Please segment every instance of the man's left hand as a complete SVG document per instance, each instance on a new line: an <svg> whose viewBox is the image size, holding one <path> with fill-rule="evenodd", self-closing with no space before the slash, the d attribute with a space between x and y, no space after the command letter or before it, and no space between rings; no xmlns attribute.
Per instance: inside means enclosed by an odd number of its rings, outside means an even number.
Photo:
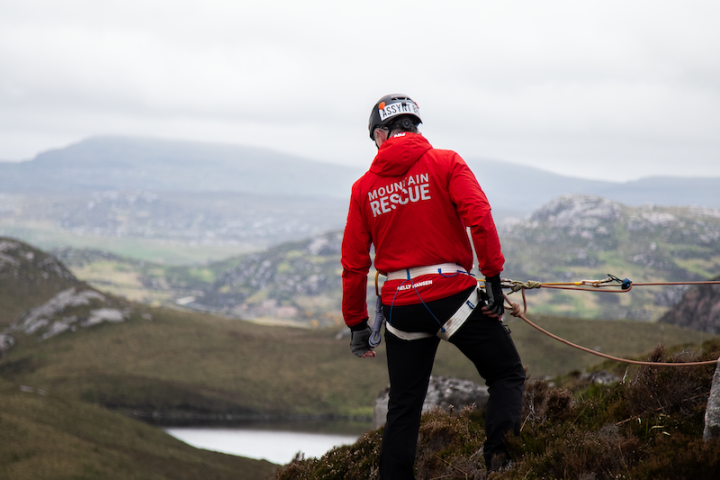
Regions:
<svg viewBox="0 0 720 480"><path fill-rule="evenodd" d="M487 307L483 307L483 312L492 317L502 317L504 310L504 295L502 289L500 275L498 274L485 280L485 288L488 298L488 302Z"/></svg>

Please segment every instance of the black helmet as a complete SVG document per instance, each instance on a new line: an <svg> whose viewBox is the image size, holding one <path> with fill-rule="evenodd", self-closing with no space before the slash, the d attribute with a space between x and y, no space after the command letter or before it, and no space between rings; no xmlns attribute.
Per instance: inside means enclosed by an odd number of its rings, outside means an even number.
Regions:
<svg viewBox="0 0 720 480"><path fill-rule="evenodd" d="M396 117L402 115L409 115L416 118L418 124L422 122L418 105L408 96L403 94L391 94L382 97L375 105L372 110L370 115L368 128L371 140L374 140L373 135L375 128L387 125Z"/></svg>

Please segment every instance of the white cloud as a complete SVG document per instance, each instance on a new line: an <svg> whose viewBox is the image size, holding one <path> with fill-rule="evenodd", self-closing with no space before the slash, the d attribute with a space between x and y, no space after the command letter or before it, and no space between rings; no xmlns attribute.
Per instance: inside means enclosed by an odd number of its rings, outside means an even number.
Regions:
<svg viewBox="0 0 720 480"><path fill-rule="evenodd" d="M720 8L716 2L645 1L635 2L606 1L418 2L265 2L133 0L119 1L4 1L0 23L0 158L18 159L95 134L126 134L262 145L325 161L368 164L374 152L365 130L370 107L383 94L395 91L410 93L420 104L426 121L423 130L434 144L474 157L490 157L537 165L561 173L619 180L655 174L720 176L720 63L720 31L715 24Z"/></svg>

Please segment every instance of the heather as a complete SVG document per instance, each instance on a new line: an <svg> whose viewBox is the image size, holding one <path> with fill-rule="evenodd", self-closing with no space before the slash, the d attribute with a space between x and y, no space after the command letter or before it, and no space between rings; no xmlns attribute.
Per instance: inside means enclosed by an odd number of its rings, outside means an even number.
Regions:
<svg viewBox="0 0 720 480"><path fill-rule="evenodd" d="M618 381L609 383L593 383L590 377L577 372L552 379L530 379L527 383L520 435L505 438L513 459L512 468L488 474L480 449L484 440L484 411L469 408L458 412L436 409L423 415L416 461L417 479L573 479L592 480L615 479L691 479L696 480L720 478L720 439L703 442L705 408L715 367L629 367L616 363L607 363L597 368L617 375ZM366 433L355 445L335 449L318 459L297 458L278 472L277 480L376 479L382 430ZM714 359L720 355L720 341L710 341L691 349L687 348L667 349L660 345L646 357L653 361L685 362Z"/></svg>

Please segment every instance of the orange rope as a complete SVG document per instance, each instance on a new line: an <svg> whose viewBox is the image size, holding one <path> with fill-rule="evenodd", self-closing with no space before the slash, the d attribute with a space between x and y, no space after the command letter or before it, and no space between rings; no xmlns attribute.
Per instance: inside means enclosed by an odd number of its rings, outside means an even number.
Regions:
<svg viewBox="0 0 720 480"><path fill-rule="evenodd" d="M525 288L522 292L524 311L515 315L516 311L512 314L522 319L528 324L542 333L562 343L585 352L611 360L635 365L654 366L667 366L671 367L690 366L694 366L718 364L718 360L698 362L678 363L650 362L636 361L613 356L592 350L573 343L551 333L529 320L525 315L527 312L527 305L525 293ZM512 303L508 297L504 295L507 302ZM629 288L624 291L629 291ZM618 292L622 293L623 291Z"/></svg>
<svg viewBox="0 0 720 480"><path fill-rule="evenodd" d="M587 284L590 288L573 287L574 283L543 283L540 288L557 289L581 291L601 292L606 293L625 293L630 291L633 287L648 286L660 286L683 285L720 285L720 281L696 281L694 282L667 282L633 283L632 282L628 288L619 290L619 285L613 284ZM614 289L609 289L608 287L612 288L615 287Z"/></svg>

